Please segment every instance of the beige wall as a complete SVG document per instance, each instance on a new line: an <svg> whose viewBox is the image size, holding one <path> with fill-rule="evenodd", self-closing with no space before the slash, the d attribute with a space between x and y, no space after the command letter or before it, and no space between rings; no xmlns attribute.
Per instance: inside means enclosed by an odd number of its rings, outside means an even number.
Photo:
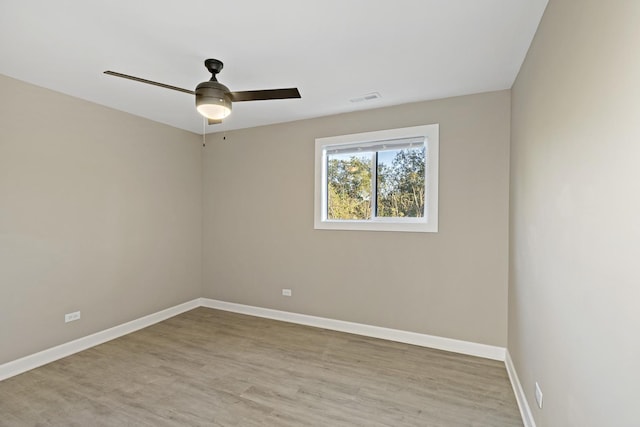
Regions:
<svg viewBox="0 0 640 427"><path fill-rule="evenodd" d="M496 92L399 106L211 135L204 153L204 247L203 264L204 296L227 301L394 328L500 346L506 346L508 237L508 164L510 92ZM432 123L440 123L440 189L438 234L314 230L314 138ZM289 298L280 295L283 287L293 289L293 296Z"/></svg>
<svg viewBox="0 0 640 427"><path fill-rule="evenodd" d="M0 76L0 364L201 296L201 145L196 135ZM81 310L82 320L64 324L64 313Z"/></svg>
<svg viewBox="0 0 640 427"><path fill-rule="evenodd" d="M539 427L637 426L639 422L640 375L638 369L640 354L640 57L640 1L561 1L551 0L512 92L511 262L508 347ZM534 381L540 382L544 396L544 409L535 408Z"/></svg>

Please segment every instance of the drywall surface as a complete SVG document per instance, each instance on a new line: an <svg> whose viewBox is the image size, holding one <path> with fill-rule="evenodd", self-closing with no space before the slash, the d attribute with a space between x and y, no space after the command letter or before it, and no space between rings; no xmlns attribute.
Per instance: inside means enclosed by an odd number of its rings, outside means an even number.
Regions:
<svg viewBox="0 0 640 427"><path fill-rule="evenodd" d="M638 399L640 395L640 309L640 162L640 1L559 1L551 0L512 91L512 123L509 339L508 347L538 427L637 426L640 418ZM534 393L535 381L539 381L544 397L543 409L536 408Z"/></svg>
<svg viewBox="0 0 640 427"><path fill-rule="evenodd" d="M140 317L200 296L201 288L201 145L196 135L14 80L0 75L0 364ZM80 310L81 320L65 324L64 314Z"/></svg>
<svg viewBox="0 0 640 427"><path fill-rule="evenodd" d="M220 300L368 324L500 346L506 346L508 258L508 184L510 91L501 91L365 111L210 135L204 153L204 197L203 278L204 296ZM439 233L419 233L314 230L314 138L428 124L440 124ZM282 297L281 288L291 288L294 296Z"/></svg>

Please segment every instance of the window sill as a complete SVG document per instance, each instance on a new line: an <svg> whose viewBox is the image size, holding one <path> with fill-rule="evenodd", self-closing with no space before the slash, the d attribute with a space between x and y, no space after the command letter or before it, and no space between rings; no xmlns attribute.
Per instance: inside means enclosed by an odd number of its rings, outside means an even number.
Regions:
<svg viewBox="0 0 640 427"><path fill-rule="evenodd" d="M367 221L351 220L316 220L314 224L314 229L325 230L358 231L415 232L437 232L438 228L437 224L427 222L423 220L405 219L395 220L371 220Z"/></svg>

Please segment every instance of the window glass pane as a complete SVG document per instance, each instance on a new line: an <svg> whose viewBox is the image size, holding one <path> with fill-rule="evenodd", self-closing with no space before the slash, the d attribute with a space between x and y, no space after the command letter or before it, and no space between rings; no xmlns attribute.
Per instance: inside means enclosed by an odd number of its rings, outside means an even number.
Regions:
<svg viewBox="0 0 640 427"><path fill-rule="evenodd" d="M415 148L410 148L397 150L379 151L377 155L377 196L376 217L423 217L425 204L425 146Z"/></svg>
<svg viewBox="0 0 640 427"><path fill-rule="evenodd" d="M371 174L372 168L372 152L356 154L327 154L327 220L364 220L371 219L372 201L371 202L372 186Z"/></svg>

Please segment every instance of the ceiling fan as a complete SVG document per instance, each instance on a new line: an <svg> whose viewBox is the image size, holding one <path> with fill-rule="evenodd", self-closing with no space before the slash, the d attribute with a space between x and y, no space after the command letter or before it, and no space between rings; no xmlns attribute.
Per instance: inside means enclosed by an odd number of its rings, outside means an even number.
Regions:
<svg viewBox="0 0 640 427"><path fill-rule="evenodd" d="M112 71L104 71L104 74L123 78L195 95L196 108L199 113L208 119L209 125L222 123L222 120L231 113L232 106L232 102L236 102L281 99L302 98L297 88L274 89L232 92L224 85L218 82L216 76L223 69L223 63L216 59L206 59L204 63L206 68L212 75L210 80L198 84L194 91L121 73Z"/></svg>

